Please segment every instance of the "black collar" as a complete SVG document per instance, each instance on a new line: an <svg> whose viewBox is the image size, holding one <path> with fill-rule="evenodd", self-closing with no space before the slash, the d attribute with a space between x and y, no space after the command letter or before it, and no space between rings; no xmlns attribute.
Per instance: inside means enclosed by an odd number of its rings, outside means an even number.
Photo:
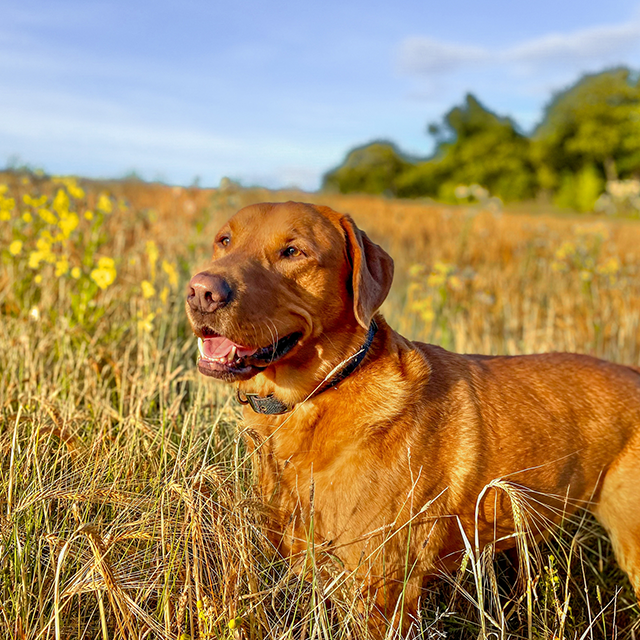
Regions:
<svg viewBox="0 0 640 640"><path fill-rule="evenodd" d="M309 399L335 386L356 370L368 352L378 328L376 322L372 320L364 343L360 349L350 359L347 365L329 380L316 389L307 399ZM287 404L278 399L272 394L265 396L260 396L254 393L241 393L238 388L237 394L237 398L240 403L245 405L249 404L253 410L257 413L269 415L277 415L286 413L292 410L293 406Z"/></svg>

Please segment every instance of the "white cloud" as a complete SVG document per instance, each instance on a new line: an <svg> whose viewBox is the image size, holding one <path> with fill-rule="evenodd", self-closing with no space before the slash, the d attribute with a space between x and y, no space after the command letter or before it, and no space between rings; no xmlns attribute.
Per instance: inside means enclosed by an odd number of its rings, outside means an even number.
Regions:
<svg viewBox="0 0 640 640"><path fill-rule="evenodd" d="M504 52L502 57L507 61L511 61L532 65L561 62L565 63L574 63L607 62L617 59L640 45L640 22L632 22L626 24L596 27L565 34L551 34L525 42Z"/></svg>
<svg viewBox="0 0 640 640"><path fill-rule="evenodd" d="M447 73L472 69L512 66L534 70L551 65L556 66L579 68L589 64L620 64L630 52L640 50L640 21L635 20L627 23L594 27L567 33L554 33L524 41L518 45L500 50L442 41L429 37L408 36L401 44L399 51L399 63L401 70L412 75L432 78Z"/></svg>
<svg viewBox="0 0 640 640"><path fill-rule="evenodd" d="M490 52L482 48L458 44L442 42L430 37L407 37L401 45L399 62L402 69L411 72L430 75L450 72L471 64L484 61L491 56Z"/></svg>

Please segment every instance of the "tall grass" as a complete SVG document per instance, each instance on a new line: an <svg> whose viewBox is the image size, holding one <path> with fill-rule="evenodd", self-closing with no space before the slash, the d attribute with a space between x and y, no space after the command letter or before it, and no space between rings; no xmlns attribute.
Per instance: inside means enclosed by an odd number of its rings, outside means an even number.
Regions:
<svg viewBox="0 0 640 640"><path fill-rule="evenodd" d="M281 559L267 541L268 514L255 495L252 467L240 434L247 438L231 390L195 373L195 346L184 319L182 291L191 271L205 262L216 227L239 207L254 201L294 198L320 201L320 195L242 191L210 192L131 184L94 184L7 175L0 235L2 246L0 354L0 638L252 638L368 638L366 620L370 607L355 578L315 545L292 563ZM330 196L321 201L351 215L396 258L397 280L384 310L394 327L413 338L434 341L455 350L510 354L553 349L583 351L631 364L640 362L640 225L630 222L504 214L360 197ZM536 531L549 529L536 513L534 496L498 478L486 491L507 492L516 515L519 557L498 556L469 539L464 563L456 576L444 576L425 592L418 624L422 637L563 638L630 637L637 610L629 585L615 564L608 540L592 519L579 512L540 543ZM60 189L68 193L68 207L52 208ZM55 240L74 216L79 220L65 239ZM56 220L44 222L37 211L50 207ZM30 252L48 250L35 267ZM101 196L104 214L97 223Z"/></svg>

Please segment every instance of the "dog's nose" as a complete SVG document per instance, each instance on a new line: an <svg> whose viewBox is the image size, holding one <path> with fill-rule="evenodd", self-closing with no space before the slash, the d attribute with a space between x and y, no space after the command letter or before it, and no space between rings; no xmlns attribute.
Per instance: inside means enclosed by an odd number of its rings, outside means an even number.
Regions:
<svg viewBox="0 0 640 640"><path fill-rule="evenodd" d="M188 303L192 310L206 313L210 313L215 311L229 302L231 298L232 292L231 288L223 277L206 272L201 272L194 276L191 280L188 287L187 298Z"/></svg>

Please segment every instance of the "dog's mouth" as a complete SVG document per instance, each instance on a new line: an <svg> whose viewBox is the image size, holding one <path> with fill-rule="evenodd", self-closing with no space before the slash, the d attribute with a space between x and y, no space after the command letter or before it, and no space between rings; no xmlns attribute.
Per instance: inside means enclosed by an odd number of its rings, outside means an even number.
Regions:
<svg viewBox="0 0 640 640"><path fill-rule="evenodd" d="M268 346L260 348L242 345L220 335L207 335L198 338L199 359L198 368L202 374L231 382L250 378L283 357L296 345L302 334L294 333L288 335Z"/></svg>

